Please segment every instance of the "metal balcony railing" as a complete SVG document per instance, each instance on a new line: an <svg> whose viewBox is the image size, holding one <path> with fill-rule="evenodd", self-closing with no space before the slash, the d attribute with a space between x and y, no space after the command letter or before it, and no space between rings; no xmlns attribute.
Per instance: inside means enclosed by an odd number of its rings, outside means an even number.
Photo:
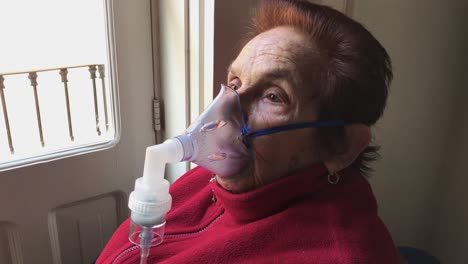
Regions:
<svg viewBox="0 0 468 264"><path fill-rule="evenodd" d="M4 91L11 88L5 86L5 82L11 75L24 75L24 78L28 78L32 87L31 93L34 95L35 111L37 122L37 131L42 147L45 146L43 127L41 113L41 99L38 94L40 87L38 80L41 73L48 72L57 72L57 78L60 78L63 85L64 92L63 97L65 101L67 115L69 139L73 142L75 139L72 118L72 114L70 104L70 100L68 84L68 70L76 68L88 68L92 85L94 100L94 108L96 128L96 132L99 137L101 135L100 120L98 107L99 107L97 78L99 78L102 91L102 100L104 110L105 126L107 132L109 128L109 122L107 100L105 81L105 66L102 64L90 64L88 65L81 65L53 68L43 69L31 71L24 71L16 72L0 73L0 97L2 106L4 123L10 152L13 155L15 151L14 138L10 126L8 102Z"/></svg>

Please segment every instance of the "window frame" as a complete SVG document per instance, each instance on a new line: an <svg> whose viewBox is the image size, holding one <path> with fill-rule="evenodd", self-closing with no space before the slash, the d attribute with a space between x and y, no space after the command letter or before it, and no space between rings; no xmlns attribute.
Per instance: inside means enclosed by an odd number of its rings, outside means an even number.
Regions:
<svg viewBox="0 0 468 264"><path fill-rule="evenodd" d="M121 136L121 124L118 76L117 71L114 23L113 0L103 0L104 4L104 13L107 53L108 72L109 89L110 93L108 94L110 105L109 103L108 107L114 130L114 137L110 140L102 140L97 142L80 145L61 149L42 153L31 157L24 158L2 163L0 163L0 172L53 161L75 156L82 155L98 151L106 150L114 147L120 142Z"/></svg>

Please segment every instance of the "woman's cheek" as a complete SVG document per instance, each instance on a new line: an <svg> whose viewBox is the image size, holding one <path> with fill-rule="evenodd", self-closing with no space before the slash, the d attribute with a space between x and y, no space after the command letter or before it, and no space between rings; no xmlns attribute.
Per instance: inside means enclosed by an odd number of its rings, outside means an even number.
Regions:
<svg viewBox="0 0 468 264"><path fill-rule="evenodd" d="M249 112L247 117L247 121L251 129L251 131L255 131L268 128L284 125L290 122L290 118L281 107L276 107L268 103L263 102L262 100L259 100L253 104L249 108Z"/></svg>

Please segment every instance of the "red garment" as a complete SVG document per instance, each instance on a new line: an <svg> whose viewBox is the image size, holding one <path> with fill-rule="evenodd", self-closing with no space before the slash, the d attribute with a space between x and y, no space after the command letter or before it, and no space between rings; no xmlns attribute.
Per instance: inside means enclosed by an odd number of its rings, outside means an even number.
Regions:
<svg viewBox="0 0 468 264"><path fill-rule="evenodd" d="M162 244L151 249L148 263L319 263L363 263L394 264L399 263L397 252L392 240L386 228L377 215L377 206L368 181L355 169L349 168L340 173L342 178L337 185L329 184L325 167L321 164L249 192L240 194L233 194L225 190L214 181L210 182L213 174L199 167L191 170L173 184L171 191L173 198L173 206L167 217L165 240ZM110 240L96 263L139 263L139 250L128 241L128 233L129 221L127 220L118 229Z"/></svg>

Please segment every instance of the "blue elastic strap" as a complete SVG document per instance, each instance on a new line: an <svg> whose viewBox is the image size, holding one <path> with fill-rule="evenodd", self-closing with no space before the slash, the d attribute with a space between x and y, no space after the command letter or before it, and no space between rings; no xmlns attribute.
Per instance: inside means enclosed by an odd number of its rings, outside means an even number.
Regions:
<svg viewBox="0 0 468 264"><path fill-rule="evenodd" d="M249 131L250 131L250 127L246 124L244 124L242 128L241 126L241 132L243 136L247 136Z"/></svg>
<svg viewBox="0 0 468 264"><path fill-rule="evenodd" d="M341 120L335 121L325 121L307 122L294 124L290 124L261 130L253 132L249 134L249 132L251 129L244 119L242 105L240 101L240 97L235 89L231 87L227 87L237 94L237 102L241 115L241 120L244 125L241 128L241 133L243 136L243 143L248 144L246 140L248 138L256 137L290 130L307 128L318 127L327 127L342 126L346 124L346 122Z"/></svg>
<svg viewBox="0 0 468 264"><path fill-rule="evenodd" d="M342 126L346 124L346 122L341 120L337 120L339 121L326 121L308 122L295 124L291 124L265 129L253 132L249 134L244 134L244 128L246 127L250 130L249 126L244 126L241 130L244 136L252 138L252 137L256 137L275 133L285 131L297 129L317 127L329 127Z"/></svg>

